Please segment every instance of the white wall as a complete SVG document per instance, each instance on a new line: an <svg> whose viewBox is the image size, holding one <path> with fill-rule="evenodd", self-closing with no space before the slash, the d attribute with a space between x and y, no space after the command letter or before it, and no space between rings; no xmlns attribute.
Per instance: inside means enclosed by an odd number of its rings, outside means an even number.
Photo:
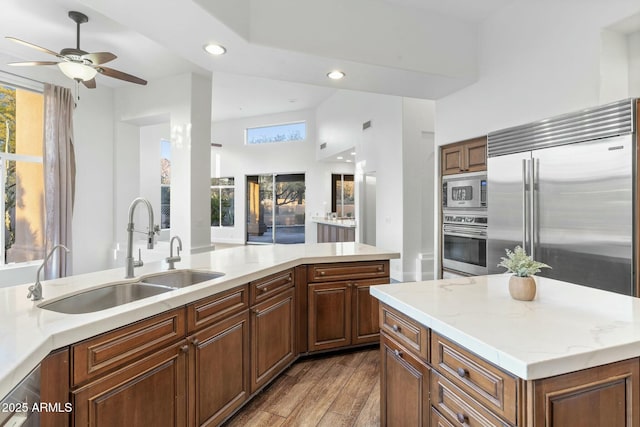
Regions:
<svg viewBox="0 0 640 427"><path fill-rule="evenodd" d="M221 148L211 148L211 177L235 177L235 227L211 227L211 236L213 243L245 243L246 175L278 173L304 173L306 188L306 222L305 241L312 243L317 241L315 223L311 222L312 217L322 215L326 205L331 206L331 173L354 173L354 166L344 163L317 162L315 157L316 133L314 110L300 111L212 123L212 141L222 144ZM305 121L307 125L307 140L302 142L286 142L256 145L244 145L244 132L245 128L300 121Z"/></svg>
<svg viewBox="0 0 640 427"><path fill-rule="evenodd" d="M493 131L600 104L600 62L602 29L638 11L638 0L612 2L514 2L481 23L479 43L479 70L477 83L436 101L436 141L438 145L486 134Z"/></svg>
<svg viewBox="0 0 640 427"><path fill-rule="evenodd" d="M627 36L627 44L629 55L629 85L630 97L640 97L640 30Z"/></svg>

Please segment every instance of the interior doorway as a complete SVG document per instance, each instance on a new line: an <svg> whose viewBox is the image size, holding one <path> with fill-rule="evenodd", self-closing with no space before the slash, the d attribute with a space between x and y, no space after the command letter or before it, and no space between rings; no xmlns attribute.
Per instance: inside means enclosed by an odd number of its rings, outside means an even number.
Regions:
<svg viewBox="0 0 640 427"><path fill-rule="evenodd" d="M362 241L363 243L375 246L376 244L376 178L375 173L369 173L363 175L362 208L361 214L362 234Z"/></svg>
<svg viewBox="0 0 640 427"><path fill-rule="evenodd" d="M247 217L246 242L250 244L268 244L279 243L288 244L305 242L305 174L264 174L247 176Z"/></svg>

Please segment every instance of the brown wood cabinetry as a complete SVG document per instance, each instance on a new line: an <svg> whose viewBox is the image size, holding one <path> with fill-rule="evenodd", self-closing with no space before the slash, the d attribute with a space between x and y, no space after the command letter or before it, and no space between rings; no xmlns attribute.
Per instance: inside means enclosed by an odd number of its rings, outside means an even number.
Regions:
<svg viewBox="0 0 640 427"><path fill-rule="evenodd" d="M108 427L119 426L187 426L186 374L188 345L183 340L160 350L155 352L122 368L73 391L74 426Z"/></svg>
<svg viewBox="0 0 640 427"><path fill-rule="evenodd" d="M446 175L470 172L483 171L487 169L487 140L485 136L463 141L443 146L441 150L441 171L442 175Z"/></svg>
<svg viewBox="0 0 640 427"><path fill-rule="evenodd" d="M190 426L214 426L219 424L245 402L251 393L250 388L249 348L250 344L249 311L245 310L238 314L199 331L189 338L193 348L189 353L189 382Z"/></svg>
<svg viewBox="0 0 640 427"><path fill-rule="evenodd" d="M407 426L428 427L430 414L429 395L429 380L430 370L428 365L398 343L383 333L381 337L381 393L380 397L381 405L381 427Z"/></svg>
<svg viewBox="0 0 640 427"><path fill-rule="evenodd" d="M311 352L378 342L379 338L379 306L377 300L370 295L369 290L370 286L389 283L389 266L388 261L313 265L308 267L307 309L308 339L308 351Z"/></svg>
<svg viewBox="0 0 640 427"><path fill-rule="evenodd" d="M70 357L68 348L64 348L53 352L44 359L41 364L40 387L40 401L50 403L59 403L64 410L62 411L45 411L40 413L40 427L66 427L70 425L70 415L66 410L65 405L70 404L70 397L69 393L70 385Z"/></svg>
<svg viewBox="0 0 640 427"><path fill-rule="evenodd" d="M251 311L251 389L252 393L258 390L293 362L297 355L295 341L295 296L293 286L273 297L268 299L253 307Z"/></svg>
<svg viewBox="0 0 640 427"><path fill-rule="evenodd" d="M640 425L640 385L639 360L632 359L545 379L533 381L529 386L533 388L534 412L532 425L538 427L558 427L562 426L591 427L605 426L610 427L627 427Z"/></svg>
<svg viewBox="0 0 640 427"><path fill-rule="evenodd" d="M380 325L382 332L381 359L381 405L382 425L425 425L423 418L417 419L418 414L430 416L431 427L472 426L500 426L555 427L640 426L640 357L548 378L527 381L510 374L443 336L428 329L390 307L382 303ZM424 402L424 391L417 386L420 372L429 377L429 402ZM428 346L430 351L421 351ZM423 364L426 370L420 371Z"/></svg>

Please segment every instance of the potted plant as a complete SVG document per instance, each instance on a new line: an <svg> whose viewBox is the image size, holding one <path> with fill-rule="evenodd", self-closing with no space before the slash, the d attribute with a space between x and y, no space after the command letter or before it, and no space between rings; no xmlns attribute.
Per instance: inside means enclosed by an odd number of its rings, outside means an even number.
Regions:
<svg viewBox="0 0 640 427"><path fill-rule="evenodd" d="M516 246L513 251L505 249L507 257L502 257L498 266L506 268L508 273L513 273L509 280L509 290L510 294L514 299L526 301L530 301L534 299L536 292L536 284L533 275L541 271L541 268L552 268L546 264L536 261L530 256L526 252L522 247Z"/></svg>

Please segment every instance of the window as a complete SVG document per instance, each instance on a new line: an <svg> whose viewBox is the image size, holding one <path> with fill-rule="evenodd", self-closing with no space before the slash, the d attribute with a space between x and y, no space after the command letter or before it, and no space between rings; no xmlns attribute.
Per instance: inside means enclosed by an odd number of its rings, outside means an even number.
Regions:
<svg viewBox="0 0 640 427"><path fill-rule="evenodd" d="M306 122L299 122L297 123L284 124L251 128L247 128L245 132L245 138L246 144L252 145L259 144L290 141L304 141L306 138Z"/></svg>
<svg viewBox="0 0 640 427"><path fill-rule="evenodd" d="M0 207L3 214L4 232L0 233L0 263L16 263L42 259L44 251L44 184L42 159L43 155L43 125L44 105L42 93L13 87L0 83L0 186L4 196L0 200Z"/></svg>
<svg viewBox="0 0 640 427"><path fill-rule="evenodd" d="M352 218L354 215L354 175L336 174L332 174L332 203L331 212L335 212L338 218Z"/></svg>
<svg viewBox="0 0 640 427"><path fill-rule="evenodd" d="M211 226L217 226L221 227L230 226L234 226L234 177L229 177L225 178L211 178Z"/></svg>
<svg viewBox="0 0 640 427"><path fill-rule="evenodd" d="M160 225L161 229L170 229L170 201L171 179L171 145L169 140L161 140L161 152L160 167L161 173L160 177L161 187L161 223Z"/></svg>

